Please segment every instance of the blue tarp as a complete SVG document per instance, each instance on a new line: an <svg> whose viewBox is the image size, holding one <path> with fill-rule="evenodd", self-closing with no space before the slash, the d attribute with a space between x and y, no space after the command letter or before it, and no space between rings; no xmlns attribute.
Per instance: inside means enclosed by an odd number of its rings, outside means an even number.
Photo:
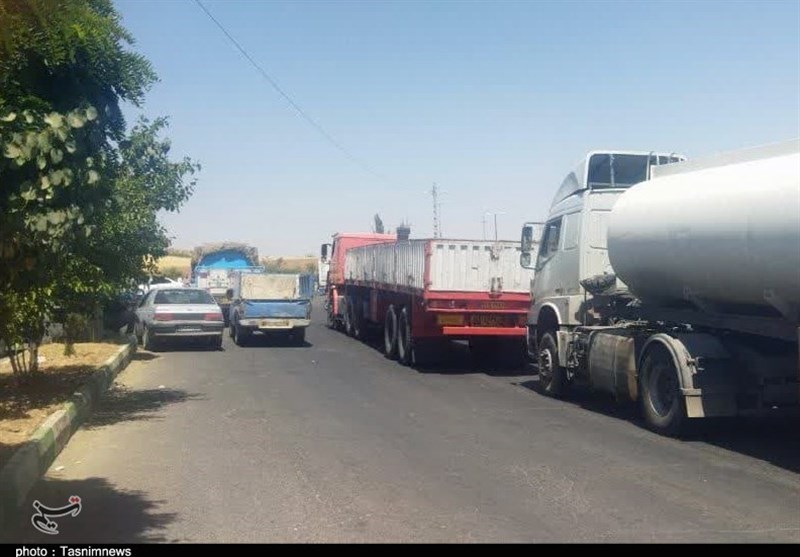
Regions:
<svg viewBox="0 0 800 557"><path fill-rule="evenodd" d="M235 251L220 251L204 256L200 261L198 266L217 269L237 269L251 266L251 264L245 256L241 252Z"/></svg>

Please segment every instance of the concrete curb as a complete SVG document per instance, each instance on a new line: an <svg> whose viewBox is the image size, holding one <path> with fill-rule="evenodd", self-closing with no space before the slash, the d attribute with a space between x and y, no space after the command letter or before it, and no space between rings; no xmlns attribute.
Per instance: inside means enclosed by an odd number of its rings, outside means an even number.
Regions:
<svg viewBox="0 0 800 557"><path fill-rule="evenodd" d="M44 474L89 414L95 402L111 385L118 374L127 366L136 350L137 344L135 338L129 338L127 344L121 346L117 353L100 366L95 374L59 409L49 416L24 445L16 451L12 457L0 471L0 532L10 525L17 511L25 501L31 489Z"/></svg>

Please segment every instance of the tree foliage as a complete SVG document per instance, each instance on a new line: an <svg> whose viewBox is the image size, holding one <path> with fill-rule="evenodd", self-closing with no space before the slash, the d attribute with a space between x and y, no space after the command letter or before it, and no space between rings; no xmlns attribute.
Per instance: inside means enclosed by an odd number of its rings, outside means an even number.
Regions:
<svg viewBox="0 0 800 557"><path fill-rule="evenodd" d="M128 49L133 43L109 0L0 0L0 215L0 339L8 346L27 346L29 358L12 362L19 371L36 369L36 348L44 333L46 320L57 306L70 313L92 313L104 296L110 296L142 276L144 263L164 254L170 242L158 219L159 211L177 211L192 193L197 165L187 158L174 163L169 157L170 142L160 136L168 124L166 119L142 120L129 131L120 109L123 101L139 106L156 77L147 59Z"/></svg>

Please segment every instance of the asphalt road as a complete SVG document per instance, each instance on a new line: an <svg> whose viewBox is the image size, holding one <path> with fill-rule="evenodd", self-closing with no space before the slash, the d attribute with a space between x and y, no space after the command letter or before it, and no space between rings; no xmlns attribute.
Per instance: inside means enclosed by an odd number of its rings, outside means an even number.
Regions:
<svg viewBox="0 0 800 557"><path fill-rule="evenodd" d="M454 346L451 365L419 372L386 360L378 351L315 323L309 331L305 348L264 343L241 349L227 339L223 352L179 350L153 354L140 352L86 426L76 434L35 490L9 541L27 542L511 542L800 542L800 446L797 421L728 421L704 425L689 441L663 438L644 430L632 410L588 394L566 402L541 397L530 388L535 378L523 371L473 369L464 353ZM80 515L55 519L61 533L48 537L35 531L29 521L34 498L49 506L63 506L72 494L83 498Z"/></svg>

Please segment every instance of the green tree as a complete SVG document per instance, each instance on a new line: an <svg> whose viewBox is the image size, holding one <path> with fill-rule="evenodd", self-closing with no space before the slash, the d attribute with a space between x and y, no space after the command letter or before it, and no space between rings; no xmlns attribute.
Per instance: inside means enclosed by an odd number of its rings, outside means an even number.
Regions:
<svg viewBox="0 0 800 557"><path fill-rule="evenodd" d="M199 168L188 159L174 163L169 160L169 142L159 137L167 120L142 121L128 134L120 106L123 101L139 106L156 77L147 59L129 49L133 43L109 0L0 0L0 215L0 338L7 346L24 345L28 350L11 362L17 372L36 371L36 353L48 317L57 304L70 311L93 309L100 300L139 278L143 264L164 253L170 242L156 218L159 210L176 211L191 194L195 181L186 179Z"/></svg>

